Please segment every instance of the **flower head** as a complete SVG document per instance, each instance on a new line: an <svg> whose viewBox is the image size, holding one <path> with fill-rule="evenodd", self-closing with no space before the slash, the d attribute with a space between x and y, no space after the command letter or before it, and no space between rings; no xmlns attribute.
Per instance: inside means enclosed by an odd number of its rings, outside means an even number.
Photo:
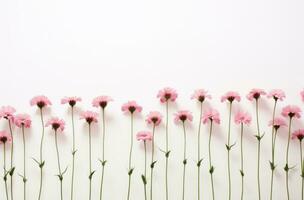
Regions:
<svg viewBox="0 0 304 200"><path fill-rule="evenodd" d="M203 123L205 124L209 121L215 122L215 123L219 124L220 122L220 117L219 112L215 109L209 108L211 109L209 109L203 114L202 119Z"/></svg>
<svg viewBox="0 0 304 200"><path fill-rule="evenodd" d="M274 89L270 91L267 95L268 98L272 98L276 101L279 100L283 101L286 96L284 91L280 89Z"/></svg>
<svg viewBox="0 0 304 200"><path fill-rule="evenodd" d="M270 120L268 124L269 126L273 126L273 128L277 130L281 127L283 126L287 126L287 125L284 119L280 117L276 117L276 118L273 119L275 120Z"/></svg>
<svg viewBox="0 0 304 200"><path fill-rule="evenodd" d="M235 100L239 102L240 102L241 98L238 92L230 91L228 92L224 95L221 97L221 102L223 102L227 100L228 101L231 103Z"/></svg>
<svg viewBox="0 0 304 200"><path fill-rule="evenodd" d="M127 103L123 104L121 110L124 112L130 112L132 115L134 112L138 112L138 113L142 111L142 107L137 104L136 101L128 101Z"/></svg>
<svg viewBox="0 0 304 200"><path fill-rule="evenodd" d="M35 105L39 107L41 109L46 106L51 105L52 105L52 104L49 99L45 96L43 95L39 95L41 96L36 96L31 99L30 104L31 106L35 106Z"/></svg>
<svg viewBox="0 0 304 200"><path fill-rule="evenodd" d="M27 114L17 114L14 118L14 124L18 127L20 128L24 127L26 128L30 128L31 124L31 119L29 115Z"/></svg>
<svg viewBox="0 0 304 200"><path fill-rule="evenodd" d="M2 106L0 110L0 118L4 118L10 120L12 120L14 118L14 114L16 110L14 110L16 109L10 106Z"/></svg>
<svg viewBox="0 0 304 200"><path fill-rule="evenodd" d="M253 89L248 93L250 94L247 94L247 99L251 101L254 99L257 100L263 95L266 95L266 92L262 89L255 88Z"/></svg>
<svg viewBox="0 0 304 200"><path fill-rule="evenodd" d="M138 141L151 141L153 137L151 132L149 131L141 131L137 133L136 137Z"/></svg>
<svg viewBox="0 0 304 200"><path fill-rule="evenodd" d="M193 119L192 113L190 111L184 110L180 110L182 111L177 111L179 112L175 113L175 117L174 120L175 122L179 122L180 121L184 123L184 122L188 120L189 121L191 122Z"/></svg>
<svg viewBox="0 0 304 200"><path fill-rule="evenodd" d="M51 126L54 131L57 131L59 129L61 131L63 131L65 127L65 123L64 120L60 119L56 117L52 117L54 118L49 119L46 124L45 126L47 126L45 127Z"/></svg>
<svg viewBox="0 0 304 200"><path fill-rule="evenodd" d="M235 116L235 123L238 124L245 124L249 125L251 123L252 119L250 114L246 112L243 112L239 111Z"/></svg>
<svg viewBox="0 0 304 200"><path fill-rule="evenodd" d="M74 96L70 97L65 97L61 99L61 104L65 104L67 103L72 107L76 105L76 103L81 101L82 99L79 97Z"/></svg>
<svg viewBox="0 0 304 200"><path fill-rule="evenodd" d="M156 126L157 126L161 123L162 119L162 117L163 117L161 113L157 111L152 111L147 115L146 120L146 121L148 124L152 124Z"/></svg>
<svg viewBox="0 0 304 200"><path fill-rule="evenodd" d="M99 96L95 98L94 98L92 102L92 105L95 107L100 107L104 109L110 101L114 101L113 100L111 97L107 96Z"/></svg>
<svg viewBox="0 0 304 200"><path fill-rule="evenodd" d="M204 100L208 98L209 99L211 99L211 95L209 95L207 91L203 89L197 89L199 90L195 90L193 96L192 94L191 99L195 99L199 101L199 102L203 102Z"/></svg>
<svg viewBox="0 0 304 200"><path fill-rule="evenodd" d="M98 113L91 111L84 111L86 112L82 112L80 115L80 119L85 119L88 124L91 124L93 122L97 123L98 122L97 117L98 117Z"/></svg>
<svg viewBox="0 0 304 200"><path fill-rule="evenodd" d="M281 113L284 117L288 117L292 118L293 117L300 118L301 116L301 110L298 106L292 105L287 105L289 106L285 106L282 110L282 113Z"/></svg>
<svg viewBox="0 0 304 200"><path fill-rule="evenodd" d="M170 101L174 102L178 96L178 95L175 89L168 87L166 87L161 90L160 89L157 95L157 98L159 98L161 103L164 103L170 100Z"/></svg>
<svg viewBox="0 0 304 200"><path fill-rule="evenodd" d="M11 142L12 140L11 136L5 131L0 131L0 143L6 144L4 143L8 142Z"/></svg>
<svg viewBox="0 0 304 200"><path fill-rule="evenodd" d="M296 139L296 138L300 140L301 142L304 137L304 129L299 129L295 131L294 131L292 135L292 139Z"/></svg>

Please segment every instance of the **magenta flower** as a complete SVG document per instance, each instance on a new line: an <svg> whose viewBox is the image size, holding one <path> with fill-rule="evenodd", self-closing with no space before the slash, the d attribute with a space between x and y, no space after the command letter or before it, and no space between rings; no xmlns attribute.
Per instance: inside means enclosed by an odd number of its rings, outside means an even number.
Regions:
<svg viewBox="0 0 304 200"><path fill-rule="evenodd" d="M92 102L92 105L95 107L100 107L104 109L110 101L114 101L113 100L111 97L107 96L99 96L95 98L94 98Z"/></svg>
<svg viewBox="0 0 304 200"><path fill-rule="evenodd" d="M54 118L49 119L46 124L45 126L47 127L51 126L54 131L57 131L59 129L61 131L63 131L65 127L65 123L64 120L60 119L56 117L52 117Z"/></svg>
<svg viewBox="0 0 304 200"><path fill-rule="evenodd" d="M220 124L220 116L218 111L214 109L210 108L203 114L202 118L202 122L205 124L209 121L216 122L214 123Z"/></svg>
<svg viewBox="0 0 304 200"><path fill-rule="evenodd" d="M235 100L239 102L240 102L241 98L238 92L230 91L228 92L224 95L221 97L221 102L223 102L227 100L227 101L232 102Z"/></svg>
<svg viewBox="0 0 304 200"><path fill-rule="evenodd" d="M12 140L11 136L5 131L0 131L0 141L3 145L4 144L7 142L11 142Z"/></svg>
<svg viewBox="0 0 304 200"><path fill-rule="evenodd" d="M289 106L285 106L282 110L282 113L281 113L284 117L288 117L292 118L293 117L300 118L301 116L301 110L298 106L292 105L287 105Z"/></svg>
<svg viewBox="0 0 304 200"><path fill-rule="evenodd" d="M157 95L157 98L159 98L161 103L166 103L164 102L170 101L174 102L178 96L178 95L175 89L168 87L166 87L161 90L160 89Z"/></svg>
<svg viewBox="0 0 304 200"><path fill-rule="evenodd" d="M88 124L91 124L93 122L97 123L98 122L97 117L98 117L98 113L91 111L84 111L86 112L82 112L80 115L80 119L85 119Z"/></svg>
<svg viewBox="0 0 304 200"><path fill-rule="evenodd" d="M45 96L43 95L39 95L41 96L36 96L31 99L30 101L30 105L33 106L38 106L40 109L46 106L51 105L52 105L51 101Z"/></svg>
<svg viewBox="0 0 304 200"><path fill-rule="evenodd" d="M254 99L256 100L260 98L262 95L266 95L266 93L263 89L259 89L256 88L252 89L249 93L248 95L247 93L247 99L251 101Z"/></svg>
<svg viewBox="0 0 304 200"><path fill-rule="evenodd" d="M301 141L304 137L304 129L299 129L295 131L294 131L292 135L292 139L299 139Z"/></svg>
<svg viewBox="0 0 304 200"><path fill-rule="evenodd" d="M137 133L136 137L138 141L151 141L152 139L152 133L149 131L141 131Z"/></svg>
<svg viewBox="0 0 304 200"><path fill-rule="evenodd" d="M0 118L4 118L10 120L12 120L14 116L15 111L16 112L15 108L14 108L10 106L2 106L0 110Z"/></svg>
<svg viewBox="0 0 304 200"><path fill-rule="evenodd" d="M249 113L245 112L243 112L239 111L235 116L235 120L234 120L236 124L244 124L249 125L251 123L252 119L251 115Z"/></svg>
<svg viewBox="0 0 304 200"><path fill-rule="evenodd" d="M274 120L269 121L268 125L271 126L273 126L275 130L279 129L279 128L284 126L285 128L287 125L287 124L284 119L280 117L276 117L275 119L274 117Z"/></svg>
<svg viewBox="0 0 304 200"><path fill-rule="evenodd" d="M130 112L132 115L135 111L136 112L140 113L142 111L142 107L137 104L136 101L128 101L127 103L123 104L121 110L126 113L126 112Z"/></svg>
<svg viewBox="0 0 304 200"><path fill-rule="evenodd" d="M199 102L203 102L204 100L208 98L209 99L213 98L207 93L209 92L203 89L197 89L199 90L195 90L193 96L192 94L191 99L195 99L199 101Z"/></svg>
<svg viewBox="0 0 304 200"><path fill-rule="evenodd" d="M76 103L81 101L82 99L79 97L74 96L70 97L65 97L61 99L61 104L67 104L67 103L72 107L76 105Z"/></svg>
<svg viewBox="0 0 304 200"><path fill-rule="evenodd" d="M156 126L157 126L161 123L162 119L162 117L163 117L161 113L157 111L152 111L147 115L146 120L146 121L148 124L152 124Z"/></svg>
<svg viewBox="0 0 304 200"><path fill-rule="evenodd" d="M279 100L283 101L286 96L284 91L280 89L274 89L270 91L267 95L268 98L272 98L277 101L278 100Z"/></svg>
<svg viewBox="0 0 304 200"><path fill-rule="evenodd" d="M6 144L7 142L11 142L12 141L12 137L5 131L0 131L0 144L3 144L3 153L4 163L3 170L4 168L3 177L5 185L5 189L6 197L7 200L9 199L8 195L8 191L7 176L10 172L10 170L7 170L6 167Z"/></svg>
<svg viewBox="0 0 304 200"><path fill-rule="evenodd" d="M31 124L31 119L29 115L27 114L17 114L14 118L14 124L18 127L20 128L24 127L26 128L30 128Z"/></svg>
<svg viewBox="0 0 304 200"><path fill-rule="evenodd" d="M192 113L190 111L184 110L180 110L182 111L177 111L179 112L175 113L175 117L174 120L176 123L180 121L184 123L184 122L188 120L190 122L192 122L193 118Z"/></svg>

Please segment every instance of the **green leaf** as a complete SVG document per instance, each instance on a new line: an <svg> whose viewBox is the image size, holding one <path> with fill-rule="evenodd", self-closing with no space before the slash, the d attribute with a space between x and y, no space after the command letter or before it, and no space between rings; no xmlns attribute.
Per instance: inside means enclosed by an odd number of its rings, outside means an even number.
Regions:
<svg viewBox="0 0 304 200"><path fill-rule="evenodd" d="M289 169L287 162L284 168L285 171L287 172L290 168Z"/></svg>
<svg viewBox="0 0 304 200"><path fill-rule="evenodd" d="M91 172L89 176L89 179L93 179L92 178L95 172L95 170Z"/></svg>
<svg viewBox="0 0 304 200"><path fill-rule="evenodd" d="M187 163L187 159L184 159L183 162L184 165L188 164Z"/></svg>
<svg viewBox="0 0 304 200"><path fill-rule="evenodd" d="M240 172L240 173L242 177L244 177L244 173L241 169Z"/></svg>
<svg viewBox="0 0 304 200"><path fill-rule="evenodd" d="M147 181L145 176L143 175L141 175L142 180L145 186L147 183Z"/></svg>
<svg viewBox="0 0 304 200"><path fill-rule="evenodd" d="M197 163L197 167L200 167L203 160L204 159L200 159Z"/></svg>
<svg viewBox="0 0 304 200"><path fill-rule="evenodd" d="M73 151L72 152L73 157L76 153L77 151L77 149Z"/></svg>
<svg viewBox="0 0 304 200"><path fill-rule="evenodd" d="M153 161L150 166L150 168L154 168L155 165L157 161Z"/></svg>
<svg viewBox="0 0 304 200"><path fill-rule="evenodd" d="M131 174L132 176L132 174L134 170L134 168L131 168L128 172L129 177Z"/></svg>
<svg viewBox="0 0 304 200"><path fill-rule="evenodd" d="M15 167L12 167L9 171L9 175L12 176L13 176L15 169Z"/></svg>
<svg viewBox="0 0 304 200"><path fill-rule="evenodd" d="M168 158L170 154L171 151L167 151L165 154L165 157Z"/></svg>
<svg viewBox="0 0 304 200"><path fill-rule="evenodd" d="M211 166L210 170L209 168L209 173L212 174L213 174L214 170L215 170L213 166Z"/></svg>
<svg viewBox="0 0 304 200"><path fill-rule="evenodd" d="M275 170L276 166L275 164L270 161L269 160L270 166L270 167L272 171Z"/></svg>

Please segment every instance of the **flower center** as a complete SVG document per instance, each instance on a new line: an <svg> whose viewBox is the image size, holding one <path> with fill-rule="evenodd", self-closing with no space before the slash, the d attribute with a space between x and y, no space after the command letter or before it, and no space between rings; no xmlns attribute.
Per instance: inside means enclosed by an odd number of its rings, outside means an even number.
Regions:
<svg viewBox="0 0 304 200"><path fill-rule="evenodd" d="M180 114L179 119L184 122L187 118L187 115L181 115Z"/></svg>
<svg viewBox="0 0 304 200"><path fill-rule="evenodd" d="M256 99L258 99L260 97L260 93L256 93L252 96Z"/></svg>
<svg viewBox="0 0 304 200"><path fill-rule="evenodd" d="M99 103L100 107L105 108L107 106L107 102L105 101L100 101Z"/></svg>
<svg viewBox="0 0 304 200"><path fill-rule="evenodd" d="M7 141L7 137L5 136L1 137L0 136L0 141L4 143L8 142Z"/></svg>
<svg viewBox="0 0 304 200"><path fill-rule="evenodd" d="M43 108L45 106L45 102L41 101L39 101L38 103L37 101L37 105L39 108Z"/></svg>
<svg viewBox="0 0 304 200"><path fill-rule="evenodd" d="M135 112L136 108L135 106L131 106L127 109L132 113Z"/></svg>
<svg viewBox="0 0 304 200"><path fill-rule="evenodd" d="M205 100L205 96L202 95L198 97L198 99L201 103L202 102Z"/></svg>
<svg viewBox="0 0 304 200"><path fill-rule="evenodd" d="M76 101L74 100L70 100L69 103L69 105L73 107L74 105L75 107Z"/></svg>

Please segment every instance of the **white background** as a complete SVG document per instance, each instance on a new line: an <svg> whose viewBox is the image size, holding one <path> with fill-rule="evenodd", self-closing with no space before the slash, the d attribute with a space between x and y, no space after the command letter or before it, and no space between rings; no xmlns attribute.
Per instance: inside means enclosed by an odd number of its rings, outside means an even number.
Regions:
<svg viewBox="0 0 304 200"><path fill-rule="evenodd" d="M278 113L283 105L296 104L304 108L298 92L303 88L304 40L303 10L304 2L299 0L260 0L254 1L234 0L230 1L220 0L183 0L151 1L133 0L125 1L119 0L105 1L55 0L51 1L41 0L1 0L0 5L0 33L1 105L12 105L20 112L32 114L33 126L27 133L28 199L32 200L37 198L39 179L39 169L30 157L38 157L39 142L41 130L37 109L29 106L29 100L34 96L40 94L47 95L54 104L46 113L46 120L51 116L58 116L67 120L67 128L59 138L62 165L71 167L71 130L68 106L59 104L61 97L68 95L77 95L83 97L83 102L77 106L81 110L92 109L90 100L99 95L110 95L116 100L107 107L106 159L107 158L104 199L109 200L118 200L126 198L127 184L127 165L129 142L129 117L120 111L122 103L133 99L143 106L143 113L135 120L135 131L150 129L144 122L145 115L151 110L159 110L164 112L164 106L160 104L156 98L157 91L164 86L170 86L176 88L179 94L177 101L170 109L171 114L179 109L190 109L195 117L193 123L187 127L189 165L187 169L186 200L197 199L196 166L196 139L198 119L198 105L188 98L195 88L206 88L214 98L205 108L211 105L220 110L223 123L215 128L212 149L214 154L216 199L227 199L226 149L224 145L226 140L228 113L227 105L219 101L221 95L229 90L238 90L243 97L242 102L234 105L234 112L241 108L253 113L255 106L244 97L252 87L260 87L265 89L282 88L287 92L287 99L279 104ZM87 127L83 121L76 120L77 132L77 159L75 193L75 199L82 200L88 197L88 144ZM170 199L180 199L182 178L182 128L173 124L171 115L170 124L170 146L172 150L169 169ZM271 155L271 129L266 125L270 119L273 101L262 98L261 103L261 131L266 133L262 143L261 179L263 200L269 196L270 171L268 161ZM257 199L256 162L255 117L252 126L246 129L245 146L245 199ZM59 199L59 181L55 175L57 171L54 139L51 131L46 128L45 149L46 166L43 198L48 200ZM286 146L287 130L283 128L279 133L277 148L278 167L275 176L274 199L286 199L283 167ZM140 175L143 170L143 149L141 144L135 142L133 155L135 168L132 186L132 199L143 200L143 189ZM290 163L297 166L290 172L291 200L300 199L299 147L297 142L292 141L290 152ZM98 159L101 155L99 122L93 129L93 166L97 171L93 179L93 199L99 199L100 165ZM22 199L22 179L16 174L22 172L22 147L20 130L14 128L16 150L15 199ZM204 199L211 199L209 176L207 164L207 126L202 127L202 152L204 159L202 170L202 191ZM155 170L154 195L155 199L164 199L164 156L157 150L156 157L158 161ZM240 194L239 153L239 144L232 151L233 199L238 199ZM156 134L156 143L159 148L164 148L164 126L160 126ZM64 178L64 197L68 200L70 189L70 170ZM232 141L239 141L239 128L233 124ZM4 200L4 184L0 181L0 197ZM1 129L7 129L6 121L1 119ZM303 125L298 119L293 130ZM1 148L1 166L3 161Z"/></svg>

